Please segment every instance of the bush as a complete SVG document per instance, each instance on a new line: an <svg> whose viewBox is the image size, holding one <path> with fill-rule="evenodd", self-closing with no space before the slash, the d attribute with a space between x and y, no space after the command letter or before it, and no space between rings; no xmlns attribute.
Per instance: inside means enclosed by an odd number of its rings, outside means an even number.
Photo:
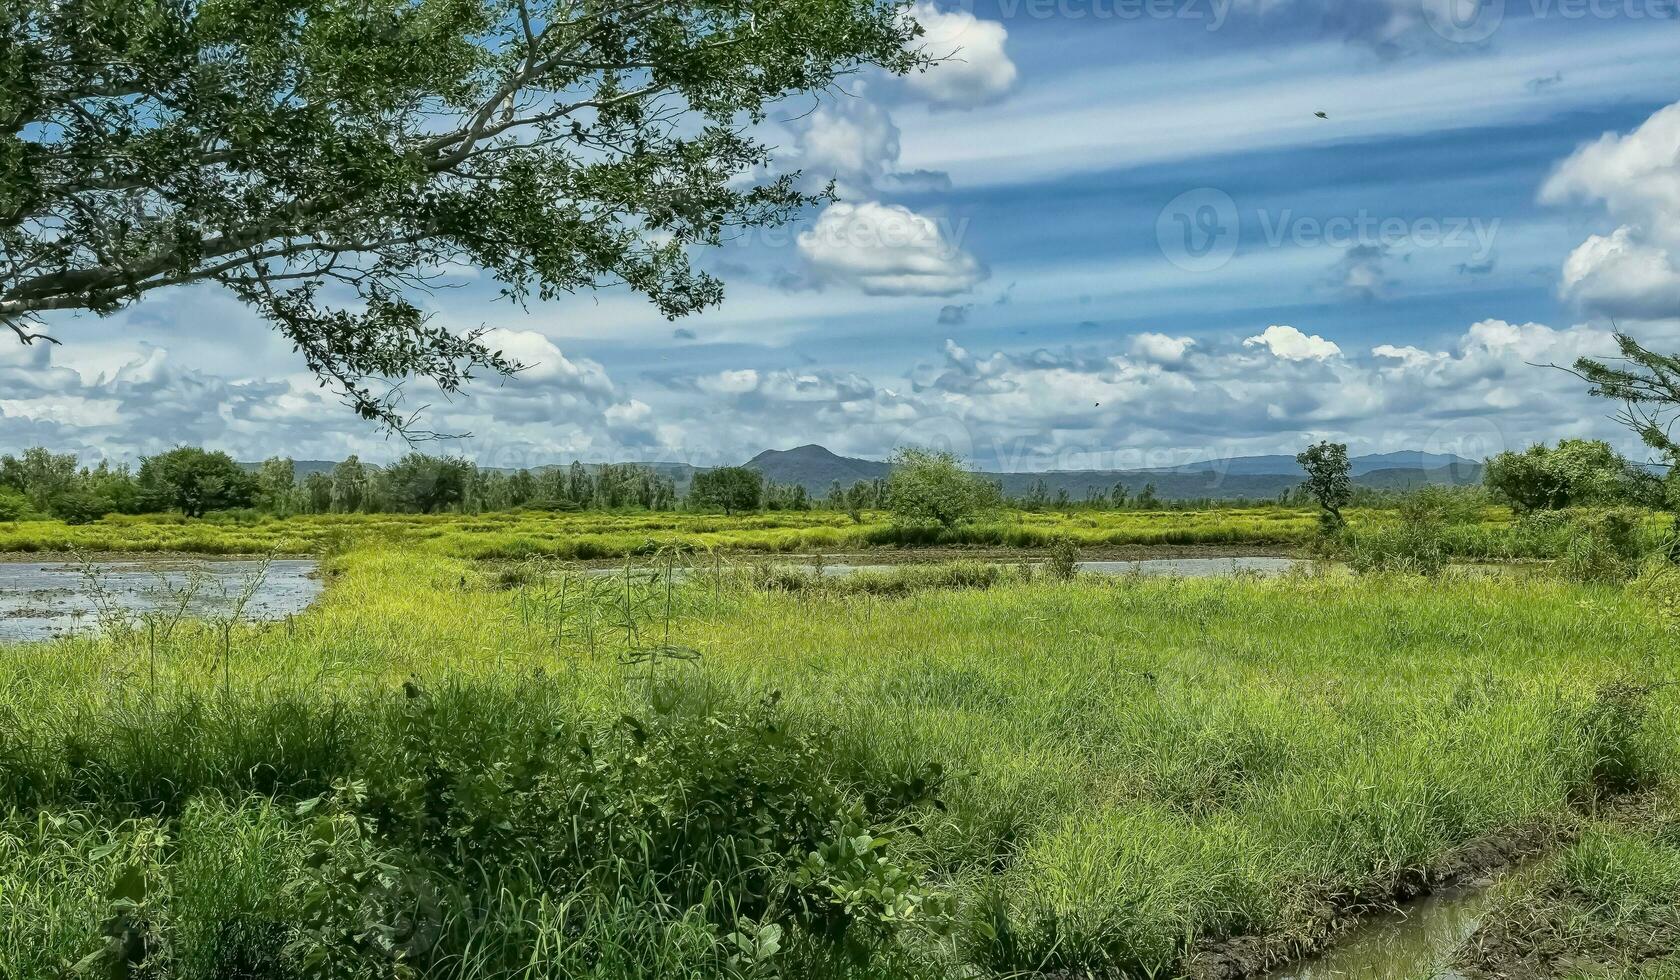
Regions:
<svg viewBox="0 0 1680 980"><path fill-rule="evenodd" d="M887 489L888 505L896 524L912 526L932 526L948 530L960 524L972 522L997 510L1002 504L1002 492L999 486L966 469L955 454L904 448L894 455Z"/></svg>
<svg viewBox="0 0 1680 980"><path fill-rule="evenodd" d="M0 522L16 521L27 519L33 514L28 499L21 493L9 487L0 487Z"/></svg>
<svg viewBox="0 0 1680 980"><path fill-rule="evenodd" d="M1405 521L1400 524L1354 535L1347 546L1346 557L1351 567L1360 574L1387 572L1433 576L1440 574L1447 566L1447 555L1443 545L1440 526L1434 523Z"/></svg>
<svg viewBox="0 0 1680 980"><path fill-rule="evenodd" d="M1576 582L1625 582L1636 574L1643 556L1641 538L1642 514L1638 511L1617 509L1612 510L1581 512L1571 515L1568 526L1569 542L1559 565L1565 577Z"/></svg>

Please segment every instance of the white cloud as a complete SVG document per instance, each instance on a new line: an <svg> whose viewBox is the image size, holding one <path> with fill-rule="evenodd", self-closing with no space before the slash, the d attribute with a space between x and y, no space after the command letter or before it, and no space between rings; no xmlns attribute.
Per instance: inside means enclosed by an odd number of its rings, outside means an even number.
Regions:
<svg viewBox="0 0 1680 980"><path fill-rule="evenodd" d="M1593 235L1573 251L1563 265L1559 293L1592 314L1647 320L1680 319L1680 180L1680 102L1654 113L1647 121L1625 136L1611 133L1581 147L1559 164L1541 190L1542 202L1560 204L1577 201L1601 205L1621 225L1608 235Z"/></svg>
<svg viewBox="0 0 1680 980"><path fill-rule="evenodd" d="M1173 337L1157 333L1145 332L1133 337L1130 346L1130 351L1133 356L1146 362L1166 366L1174 366L1183 363L1188 353L1195 345L1196 341L1187 337Z"/></svg>
<svg viewBox="0 0 1680 980"><path fill-rule="evenodd" d="M527 386L574 392L595 400L607 399L614 395L614 386L602 365L589 359L568 359L553 342L539 332L496 328L485 333L483 343L492 350L498 350L526 367L517 377Z"/></svg>
<svg viewBox="0 0 1680 980"><path fill-rule="evenodd" d="M1659 241L1680 243L1680 102L1660 110L1627 136L1610 133L1581 147L1559 164L1542 188L1540 197L1544 203L1559 204L1575 201L1603 204L1614 219L1633 226L1636 231Z"/></svg>
<svg viewBox="0 0 1680 980"><path fill-rule="evenodd" d="M1007 31L1001 23L980 19L965 10L942 11L928 0L920 0L912 8L912 16L926 31L918 44L920 50L938 61L926 70L908 75L907 82L911 90L938 105L963 108L970 108L994 102L1003 97L1015 84L1019 73L1006 51Z"/></svg>
<svg viewBox="0 0 1680 980"><path fill-rule="evenodd" d="M728 370L697 379L696 383L701 390L713 394L725 395L746 393L756 389L759 382L758 371L751 369Z"/></svg>
<svg viewBox="0 0 1680 980"><path fill-rule="evenodd" d="M1568 257L1562 270L1561 293L1588 310L1609 316L1651 320L1680 317L1680 272L1667 249L1641 243L1629 227L1623 226L1609 236L1592 236Z"/></svg>
<svg viewBox="0 0 1680 980"><path fill-rule="evenodd" d="M1293 326L1283 325L1272 325L1259 335L1247 338L1243 343L1245 347L1264 347L1276 357L1288 361L1325 360L1342 355L1338 345L1317 335L1307 335Z"/></svg>
<svg viewBox="0 0 1680 980"><path fill-rule="evenodd" d="M900 133L887 110L860 94L828 100L795 123L798 151L795 163L812 183L825 183L832 178L842 199L873 195L878 184L889 174L900 156Z"/></svg>
<svg viewBox="0 0 1680 980"><path fill-rule="evenodd" d="M798 247L818 280L850 284L872 295L907 295L948 296L969 291L989 276L987 270L971 255L962 250L933 220L900 206L868 202L859 204L837 203L826 208L812 228L798 235Z"/></svg>

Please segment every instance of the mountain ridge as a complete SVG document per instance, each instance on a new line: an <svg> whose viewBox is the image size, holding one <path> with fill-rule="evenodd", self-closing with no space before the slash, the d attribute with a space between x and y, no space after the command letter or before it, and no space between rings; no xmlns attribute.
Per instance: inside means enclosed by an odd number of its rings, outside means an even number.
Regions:
<svg viewBox="0 0 1680 980"><path fill-rule="evenodd" d="M1292 456L1279 454L1204 460L1176 466L1117 470L981 471L981 476L1001 482L1006 494L1018 497L1030 494L1041 481L1051 497L1063 492L1076 501L1093 491L1111 492L1116 484L1124 484L1132 495L1153 484L1157 497L1164 500L1202 498L1233 500L1273 499L1299 485L1304 476ZM763 450L742 465L777 483L802 486L813 496L823 497L837 480L842 486L886 477L891 469L887 462L839 455L815 443L784 450ZM1353 457L1350 461L1355 484L1371 488L1397 490L1432 484L1463 485L1481 482L1481 464L1450 454L1401 451ZM695 473L708 468L673 462L639 462L674 480L679 492L685 492ZM300 460L295 463L298 479L316 472L330 473L336 462L320 460ZM567 465L558 463L531 468L536 472ZM239 465L254 471L261 463L246 462ZM512 469L485 467L509 474Z"/></svg>

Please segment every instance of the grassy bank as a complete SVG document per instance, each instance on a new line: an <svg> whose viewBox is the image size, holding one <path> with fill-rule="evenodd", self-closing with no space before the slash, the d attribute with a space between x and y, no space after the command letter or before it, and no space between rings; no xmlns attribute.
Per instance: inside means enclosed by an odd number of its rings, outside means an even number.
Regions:
<svg viewBox="0 0 1680 980"><path fill-rule="evenodd" d="M1647 800L1637 811L1593 824L1580 840L1503 896L1456 957L1455 968L1471 978L1522 976L1538 980L1604 978L1608 980L1662 980L1680 976L1680 814L1671 794Z"/></svg>
<svg viewBox="0 0 1680 980"><path fill-rule="evenodd" d="M327 598L293 623L218 633L184 626L164 645L145 633L0 650L0 796L12 809L0 831L0 976L55 976L77 963L148 962L160 977L216 977L238 968L270 976L951 976L1084 969L1170 975L1195 945L1234 935L1264 936L1278 948L1310 946L1350 904L1378 898L1468 842L1560 819L1628 773L1657 784L1679 772L1680 696L1662 687L1630 707L1616 682L1673 674L1672 636L1635 592L1541 580L1305 577L1266 582L1052 581L928 572L903 588L781 590L739 574L679 584L536 574L498 575L420 544L335 558Z"/></svg>
<svg viewBox="0 0 1680 980"><path fill-rule="evenodd" d="M423 549L446 556L473 559L519 559L542 557L583 560L654 554L672 548L701 552L778 554L858 551L879 548L962 547L1000 549L1044 549L1066 540L1086 550L1170 545L1299 548L1311 544L1316 534L1315 513L1305 509L1265 506L1183 511L1010 512L988 521L947 529L897 526L883 513L866 514L860 523L828 510L726 516L683 513L502 513L479 515L347 515L291 517L220 515L193 521L174 515L112 518L77 527L54 521L0 523L0 553L125 552L183 552L209 554L305 554L346 548L357 542ZM1473 560L1552 559L1567 551L1573 533L1568 519L1544 518L1519 521L1503 508L1486 508L1473 519L1444 528L1442 546L1454 557ZM1357 510L1349 513L1354 534L1375 534L1404 522L1396 510ZM1653 547L1671 523L1666 515L1650 514L1644 520L1643 535Z"/></svg>

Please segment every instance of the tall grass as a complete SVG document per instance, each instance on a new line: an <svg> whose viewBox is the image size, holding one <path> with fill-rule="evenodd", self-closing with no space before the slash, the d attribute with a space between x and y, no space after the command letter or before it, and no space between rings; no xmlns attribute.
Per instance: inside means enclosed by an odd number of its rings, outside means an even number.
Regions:
<svg viewBox="0 0 1680 980"><path fill-rule="evenodd" d="M1605 760L1658 784L1679 770L1680 697L1657 686L1637 714L1608 712L1603 692L1620 680L1672 674L1672 636L1639 593L1551 580L1292 577L1274 581L1033 580L981 567L921 570L846 585L723 574L586 576L546 561L495 572L416 544L358 548L329 561L326 597L293 623L241 627L225 663L217 630L183 624L163 650L98 636L0 650L0 898L0 976L56 975L86 958L138 956L173 977L321 975L327 961L356 976L512 976L936 976L1064 970L1172 973L1193 941L1244 933L1309 944L1336 909L1374 898L1473 838L1557 820L1607 789Z"/></svg>

